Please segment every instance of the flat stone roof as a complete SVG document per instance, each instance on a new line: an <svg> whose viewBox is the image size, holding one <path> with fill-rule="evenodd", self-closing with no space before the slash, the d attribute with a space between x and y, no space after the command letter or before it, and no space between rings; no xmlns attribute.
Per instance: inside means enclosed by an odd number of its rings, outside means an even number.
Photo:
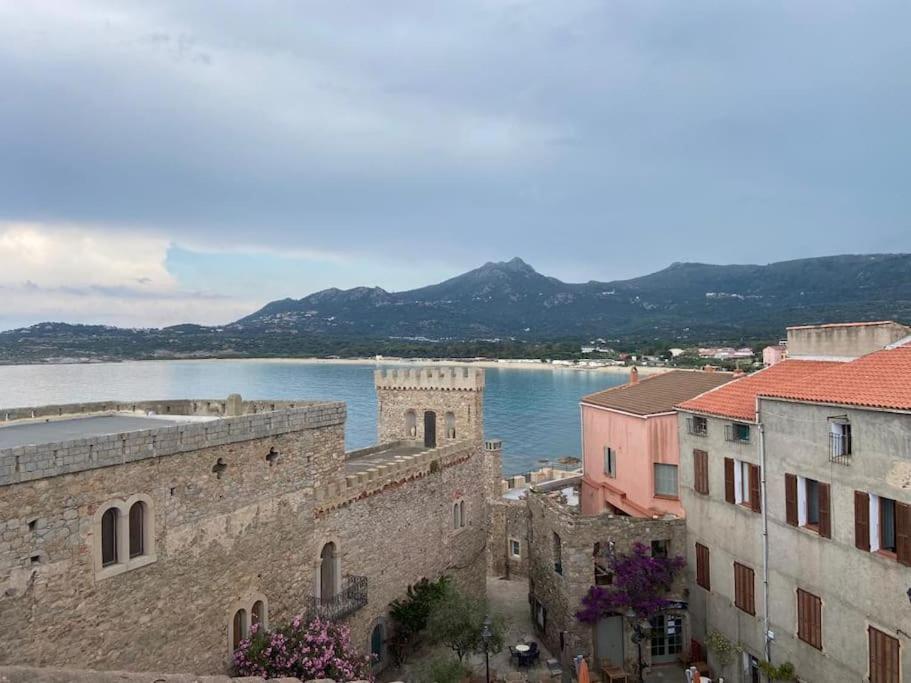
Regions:
<svg viewBox="0 0 911 683"><path fill-rule="evenodd" d="M0 426L0 449L46 444L168 427L192 421L209 420L218 418L189 418L182 416L151 416L116 414L82 416L42 421L23 421Z"/></svg>
<svg viewBox="0 0 911 683"><path fill-rule="evenodd" d="M419 445L395 443L376 449L366 449L360 454L356 451L346 459L346 474L356 474L378 466L393 462L399 457L416 455L431 449Z"/></svg>

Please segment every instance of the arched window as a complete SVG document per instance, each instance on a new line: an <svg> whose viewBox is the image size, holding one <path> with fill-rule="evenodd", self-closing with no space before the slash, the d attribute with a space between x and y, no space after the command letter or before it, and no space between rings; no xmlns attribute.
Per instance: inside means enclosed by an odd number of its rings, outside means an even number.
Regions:
<svg viewBox="0 0 911 683"><path fill-rule="evenodd" d="M453 506L452 511L453 529L458 529L461 525L461 511L460 506L457 501Z"/></svg>
<svg viewBox="0 0 911 683"><path fill-rule="evenodd" d="M466 523L465 506L464 500L459 502L459 513L460 527L464 527Z"/></svg>
<svg viewBox="0 0 911 683"><path fill-rule="evenodd" d="M260 628L264 628L265 624L265 606L263 600L256 600L253 604L251 611L251 626L257 626Z"/></svg>
<svg viewBox="0 0 911 683"><path fill-rule="evenodd" d="M385 637L383 623L377 623L373 629L371 634L370 645L370 652L372 656L374 666L381 665L384 657L384 647Z"/></svg>
<svg viewBox="0 0 911 683"><path fill-rule="evenodd" d="M119 512L117 508L112 507L106 510L103 514L101 522L101 536L102 566L105 567L117 563L118 559L118 530Z"/></svg>
<svg viewBox="0 0 911 683"><path fill-rule="evenodd" d="M406 436L409 438L416 438L417 434L416 427L416 415L414 410L407 410L405 416L405 424Z"/></svg>
<svg viewBox="0 0 911 683"><path fill-rule="evenodd" d="M240 643L247 635L247 617L245 609L238 609L235 613L233 619L233 626L232 647L234 651L239 647Z"/></svg>
<svg viewBox="0 0 911 683"><path fill-rule="evenodd" d="M456 433L455 416L453 412L447 412L445 415L445 423L446 437L449 439L456 439Z"/></svg>
<svg viewBox="0 0 911 683"><path fill-rule="evenodd" d="M144 503L140 501L136 501L129 510L129 556L131 559L144 554L145 550L145 518L146 512Z"/></svg>
<svg viewBox="0 0 911 683"><path fill-rule="evenodd" d="M324 544L320 557L320 575L319 577L320 599L325 601L330 599L336 595L337 591L338 566L336 545L332 542Z"/></svg>

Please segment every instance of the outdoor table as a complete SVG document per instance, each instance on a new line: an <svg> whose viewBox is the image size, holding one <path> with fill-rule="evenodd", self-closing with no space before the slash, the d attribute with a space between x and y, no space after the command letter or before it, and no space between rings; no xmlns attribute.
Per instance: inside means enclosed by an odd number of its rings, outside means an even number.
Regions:
<svg viewBox="0 0 911 683"><path fill-rule="evenodd" d="M530 650L530 646L523 644L519 644L514 647L516 652L522 653L527 652Z"/></svg>

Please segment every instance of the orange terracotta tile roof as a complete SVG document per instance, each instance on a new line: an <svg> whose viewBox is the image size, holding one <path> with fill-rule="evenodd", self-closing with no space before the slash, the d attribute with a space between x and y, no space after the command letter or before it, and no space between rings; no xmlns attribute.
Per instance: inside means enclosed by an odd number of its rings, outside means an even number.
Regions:
<svg viewBox="0 0 911 683"><path fill-rule="evenodd" d="M817 361L792 359L782 361L770 367L736 380L681 403L676 407L688 411L748 421L755 421L756 396L777 390L785 390L805 386L808 377L829 370L833 370L846 364L835 361Z"/></svg>
<svg viewBox="0 0 911 683"><path fill-rule="evenodd" d="M728 382L732 379L732 373L678 370L674 370L642 378L635 384L625 384L586 396L582 399L582 403L644 416L673 412L677 403Z"/></svg>
<svg viewBox="0 0 911 683"><path fill-rule="evenodd" d="M804 401L900 410L911 410L911 344L904 345L875 352L850 362L841 364L814 375L811 382L803 384L798 383L785 387L771 387L762 391L762 395Z"/></svg>

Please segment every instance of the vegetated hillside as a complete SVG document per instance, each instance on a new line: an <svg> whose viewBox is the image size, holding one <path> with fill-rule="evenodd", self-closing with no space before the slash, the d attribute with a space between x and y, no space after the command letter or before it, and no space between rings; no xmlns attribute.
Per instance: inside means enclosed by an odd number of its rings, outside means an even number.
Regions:
<svg viewBox="0 0 911 683"><path fill-rule="evenodd" d="M520 259L488 264L443 282L406 292L388 292L380 288L328 289L303 298L274 301L249 316L223 327L207 327L189 324L159 329L132 329L50 323L0 333L0 362L34 362L43 360L308 355L368 355L375 354L455 356L492 355L546 355L554 351L553 340L619 339L628 343L673 340L679 344L779 338L787 325L877 319L911 320L911 254L820 257L762 265L716 265L678 262L659 272L634 279L610 282L567 283L542 275Z"/></svg>
<svg viewBox="0 0 911 683"><path fill-rule="evenodd" d="M326 290L298 300L287 299L271 303L229 327L275 332L292 330L310 333L388 337L393 336L438 338L511 337L534 339L593 336L692 339L777 335L789 324L911 317L911 255L828 256L758 266L678 263L656 273L625 281L572 284L542 275L520 259L486 265L436 285L393 294L380 289Z"/></svg>

